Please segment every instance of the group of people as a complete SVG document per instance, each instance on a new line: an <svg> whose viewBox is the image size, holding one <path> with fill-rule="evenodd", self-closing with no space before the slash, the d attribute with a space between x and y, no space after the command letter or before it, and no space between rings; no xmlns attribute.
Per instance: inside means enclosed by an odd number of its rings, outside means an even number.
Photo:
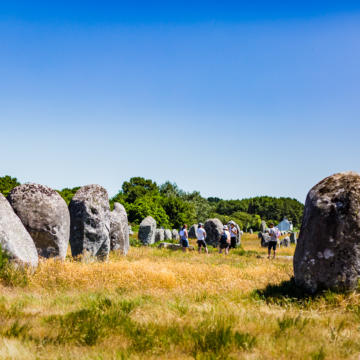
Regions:
<svg viewBox="0 0 360 360"><path fill-rule="evenodd" d="M236 248L238 234L238 230L234 222L229 222L230 226L224 225L220 238L219 245L219 253L222 253L223 250L225 250L225 255L229 253L230 248ZM200 254L202 248L208 255L208 250L206 240L207 235L203 224L199 223L196 231L198 250ZM180 243L182 247L183 252L185 252L189 246L187 223L182 228L179 233L180 237Z"/></svg>

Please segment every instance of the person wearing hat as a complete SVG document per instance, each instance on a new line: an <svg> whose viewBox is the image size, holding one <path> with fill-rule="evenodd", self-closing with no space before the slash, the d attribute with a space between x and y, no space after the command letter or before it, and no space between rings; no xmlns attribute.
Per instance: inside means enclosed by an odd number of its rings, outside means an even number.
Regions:
<svg viewBox="0 0 360 360"><path fill-rule="evenodd" d="M234 221L231 221L229 222L230 226L230 248L236 248L237 240L238 230L235 225Z"/></svg>
<svg viewBox="0 0 360 360"><path fill-rule="evenodd" d="M220 238L219 247L219 253L222 253L222 250L225 249L225 254L227 254L229 253L230 241L230 234L228 230L228 226L224 225L223 227L223 231Z"/></svg>
<svg viewBox="0 0 360 360"><path fill-rule="evenodd" d="M203 227L203 225L204 224L200 223L198 224L198 228L196 232L197 238L198 250L199 253L200 255L201 251L202 246L207 254L208 254L208 250L207 245L205 240L206 238L206 232Z"/></svg>
<svg viewBox="0 0 360 360"><path fill-rule="evenodd" d="M272 248L274 253L273 257L275 259L276 254L276 250L278 238L279 236L279 232L277 228L275 228L273 223L270 223L269 226L269 230L270 240L268 243L268 259L270 259L271 251Z"/></svg>

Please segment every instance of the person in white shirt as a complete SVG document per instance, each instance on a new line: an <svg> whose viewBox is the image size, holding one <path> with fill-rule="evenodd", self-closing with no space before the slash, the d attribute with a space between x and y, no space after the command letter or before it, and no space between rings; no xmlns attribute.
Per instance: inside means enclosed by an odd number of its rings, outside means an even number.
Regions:
<svg viewBox="0 0 360 360"><path fill-rule="evenodd" d="M231 239L230 244L230 248L236 248L237 242L238 231L234 223L232 222L230 222L230 237Z"/></svg>
<svg viewBox="0 0 360 360"><path fill-rule="evenodd" d="M279 233L278 229L276 227L275 228L273 223L270 223L269 228L270 241L268 243L268 259L270 259L271 251L272 248L274 253L273 258L275 259L276 254L277 240L278 242Z"/></svg>
<svg viewBox="0 0 360 360"><path fill-rule="evenodd" d="M198 227L196 234L197 236L198 252L201 253L201 248L203 247L206 253L208 254L208 250L207 245L205 240L206 238L206 232L203 227L203 224L199 222Z"/></svg>

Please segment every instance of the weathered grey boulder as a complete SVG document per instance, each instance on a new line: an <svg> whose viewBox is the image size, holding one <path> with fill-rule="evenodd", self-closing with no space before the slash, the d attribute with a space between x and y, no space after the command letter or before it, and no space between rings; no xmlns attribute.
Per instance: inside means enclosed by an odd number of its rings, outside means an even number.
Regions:
<svg viewBox="0 0 360 360"><path fill-rule="evenodd" d="M267 225L265 221L263 220L262 219L260 228L261 232L265 232L267 228Z"/></svg>
<svg viewBox="0 0 360 360"><path fill-rule="evenodd" d="M156 221L150 216L149 216L144 219L143 220L140 225L138 235L139 240L145 245L149 245L154 243L155 241Z"/></svg>
<svg viewBox="0 0 360 360"><path fill-rule="evenodd" d="M172 250L181 250L182 248L183 247L179 244L175 244L171 243L161 242L158 246L159 249L164 248ZM194 251L195 250L194 246L190 245L189 246L187 249L190 251Z"/></svg>
<svg viewBox="0 0 360 360"><path fill-rule="evenodd" d="M172 238L172 233L170 229L165 229L164 232L164 240L171 240Z"/></svg>
<svg viewBox="0 0 360 360"><path fill-rule="evenodd" d="M80 188L73 197L69 205L71 221L70 236L70 244L73 257L81 255L88 256L95 256L101 260L105 260L108 256L110 249L110 210L107 190L99 185L87 185Z"/></svg>
<svg viewBox="0 0 360 360"><path fill-rule="evenodd" d="M191 238L196 239L197 237L197 232L198 226L197 224L193 224L190 228L188 234L189 238Z"/></svg>
<svg viewBox="0 0 360 360"><path fill-rule="evenodd" d="M0 241L1 249L6 252L10 259L16 263L23 265L29 265L27 266L37 267L38 263L38 254L33 240L27 231L19 218L15 213L9 203L1 193L0 195Z"/></svg>
<svg viewBox="0 0 360 360"><path fill-rule="evenodd" d="M268 245L268 243L271 239L270 235L266 232L259 232L258 235L259 240L260 238L261 246L263 247L267 247Z"/></svg>
<svg viewBox="0 0 360 360"><path fill-rule="evenodd" d="M232 221L229 221L227 225L230 231L230 228L231 224L234 224L236 229L237 229L236 244L236 246L240 246L241 242L241 231L239 226L235 221L231 220Z"/></svg>
<svg viewBox="0 0 360 360"><path fill-rule="evenodd" d="M294 272L296 284L313 293L321 289L331 289L340 291L353 289L357 287L360 271L360 175L353 172L335 174L326 178L312 188L307 196L300 234L294 256Z"/></svg>
<svg viewBox="0 0 360 360"><path fill-rule="evenodd" d="M129 241L129 230L127 214L125 209L123 205L119 203L115 202L114 204L114 208L110 215L110 250L117 250L121 251L125 256L128 251L130 246Z"/></svg>
<svg viewBox="0 0 360 360"><path fill-rule="evenodd" d="M297 244L297 236L296 232L292 232L290 235L290 242L294 244Z"/></svg>
<svg viewBox="0 0 360 360"><path fill-rule="evenodd" d="M178 230L174 229L173 229L171 233L172 233L172 240L179 240L180 238Z"/></svg>
<svg viewBox="0 0 360 360"><path fill-rule="evenodd" d="M249 233L252 234L253 234L253 229L249 229Z"/></svg>
<svg viewBox="0 0 360 360"><path fill-rule="evenodd" d="M61 259L65 259L69 243L70 227L70 217L67 205L63 198L54 190L46 186L31 183L29 184L23 184L16 187L9 193L8 199L15 212L20 219L32 238L36 247L39 256L47 258L53 257Z"/></svg>
<svg viewBox="0 0 360 360"><path fill-rule="evenodd" d="M285 238L281 240L280 245L285 247L289 247L290 245L290 239L289 237L285 237Z"/></svg>
<svg viewBox="0 0 360 360"><path fill-rule="evenodd" d="M207 235L206 240L207 243L214 246L217 246L219 242L223 229L223 225L221 221L216 218L212 218L214 219L209 219L205 222L204 227L205 230Z"/></svg>
<svg viewBox="0 0 360 360"><path fill-rule="evenodd" d="M165 233L164 229L156 229L155 234L155 242L162 242L164 241L164 237Z"/></svg>

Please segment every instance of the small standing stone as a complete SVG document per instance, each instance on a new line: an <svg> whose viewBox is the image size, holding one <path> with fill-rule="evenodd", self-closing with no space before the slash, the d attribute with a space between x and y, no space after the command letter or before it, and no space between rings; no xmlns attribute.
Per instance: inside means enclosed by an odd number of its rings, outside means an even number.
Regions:
<svg viewBox="0 0 360 360"><path fill-rule="evenodd" d="M190 228L188 234L189 238L195 239L196 237L197 239L197 234L196 234L198 227L198 225L197 224L193 224Z"/></svg>
<svg viewBox="0 0 360 360"><path fill-rule="evenodd" d="M156 229L155 234L155 242L162 242L164 241L164 237L165 233L164 229Z"/></svg>
<svg viewBox="0 0 360 360"><path fill-rule="evenodd" d="M173 229L172 232L172 240L178 240L180 239L178 231L175 229Z"/></svg>
<svg viewBox="0 0 360 360"><path fill-rule="evenodd" d="M144 219L143 220L140 225L138 235L139 240L145 245L150 245L154 243L155 241L156 221L150 216L149 216Z"/></svg>
<svg viewBox="0 0 360 360"><path fill-rule="evenodd" d="M172 233L170 229L165 229L164 232L164 240L171 240L172 238Z"/></svg>
<svg viewBox="0 0 360 360"><path fill-rule="evenodd" d="M263 219L261 222L261 227L260 225L261 231L261 232L265 232L267 228L267 225L265 221Z"/></svg>
<svg viewBox="0 0 360 360"><path fill-rule="evenodd" d="M111 250L120 250L125 256L128 251L130 246L129 241L129 230L127 214L125 209L123 205L119 203L115 202L114 205L114 209L111 213L110 218L110 246Z"/></svg>
<svg viewBox="0 0 360 360"><path fill-rule="evenodd" d="M297 236L296 232L292 232L290 235L290 242L294 244L297 244Z"/></svg>

